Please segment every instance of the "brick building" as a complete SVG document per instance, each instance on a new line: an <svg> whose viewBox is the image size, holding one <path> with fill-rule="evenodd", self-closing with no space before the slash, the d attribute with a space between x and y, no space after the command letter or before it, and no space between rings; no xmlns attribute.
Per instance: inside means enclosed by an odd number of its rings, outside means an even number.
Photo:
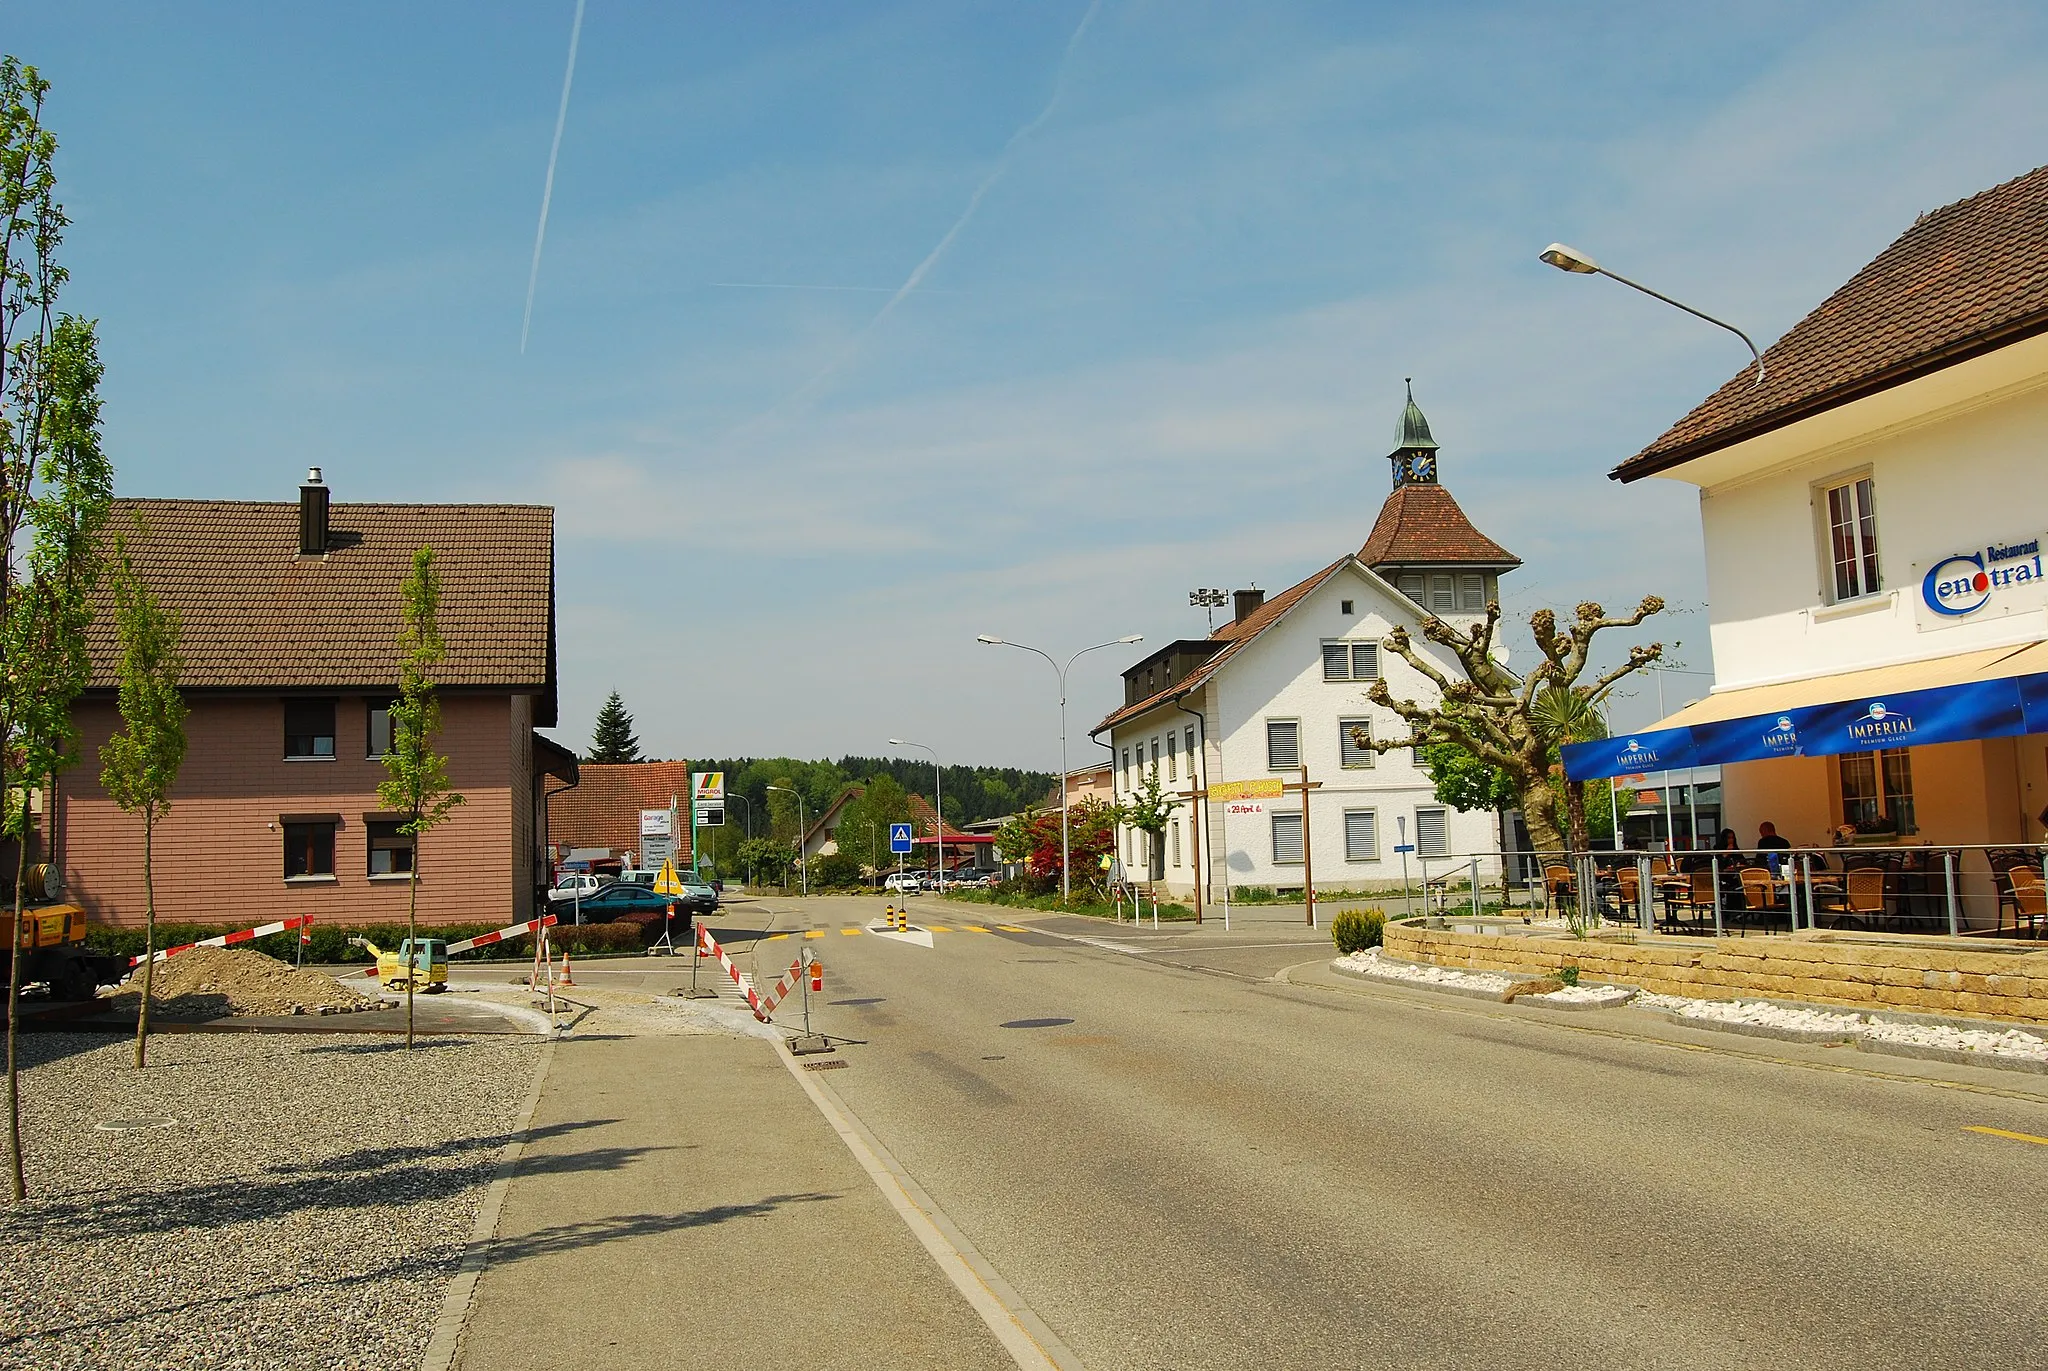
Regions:
<svg viewBox="0 0 2048 1371"><path fill-rule="evenodd" d="M691 764L685 761L605 764L585 763L579 767L580 778L574 788L553 791L548 798L547 842L563 854L575 848L604 848L616 857L631 852L637 860L642 847L639 823L641 810L666 809L675 802L679 816L674 837L675 859L679 867L690 863Z"/></svg>
<svg viewBox="0 0 2048 1371"><path fill-rule="evenodd" d="M450 781L466 800L420 844L419 915L437 923L528 916L545 875L545 790L576 780L575 756L532 731L557 722L552 509L537 506L333 504L315 468L294 503L129 499L115 501L109 528L123 538L141 576L181 616L188 754L155 839L156 902L160 919L249 924L308 913L335 922L404 919L414 847L376 797L399 670L400 586L420 545L434 548L443 584L439 620L447 655L436 671ZM98 750L119 727L115 670L118 653L110 604L101 604L88 638L94 673L75 710L83 762L59 780L56 836L69 892L96 920L129 925L143 919L141 819L118 810L99 783Z"/></svg>

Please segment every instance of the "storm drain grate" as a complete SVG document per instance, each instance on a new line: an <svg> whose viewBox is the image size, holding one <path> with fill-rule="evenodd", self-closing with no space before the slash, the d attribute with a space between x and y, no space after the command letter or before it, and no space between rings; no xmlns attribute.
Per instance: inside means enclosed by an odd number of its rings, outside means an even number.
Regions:
<svg viewBox="0 0 2048 1371"><path fill-rule="evenodd" d="M831 1060L810 1061L802 1063L803 1069L810 1071L822 1071L840 1069L844 1069L850 1065L847 1061L835 1059Z"/></svg>

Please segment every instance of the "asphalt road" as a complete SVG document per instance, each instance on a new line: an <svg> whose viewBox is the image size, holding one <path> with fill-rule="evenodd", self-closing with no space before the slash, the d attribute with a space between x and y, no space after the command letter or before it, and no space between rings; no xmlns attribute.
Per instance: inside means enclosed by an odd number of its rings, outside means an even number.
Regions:
<svg viewBox="0 0 2048 1371"><path fill-rule="evenodd" d="M1668 1028L1634 1010L1571 1015L1374 986L1279 984L1273 973L1328 955L1295 911L1263 911L1231 933L1043 919L1029 932L1000 932L1006 910L917 901L920 923L945 925L928 948L836 931L879 910L880 901L809 900L732 907L715 920L738 955L779 970L795 942L746 936L818 926L827 979L815 1025L852 1040L830 1085L1035 1312L1091 1371L1157 1367L2024 1367L2044 1364L2041 1256L2048 1243L2048 1146L1965 1130L1975 1125L2048 1138L2048 1080Z"/></svg>

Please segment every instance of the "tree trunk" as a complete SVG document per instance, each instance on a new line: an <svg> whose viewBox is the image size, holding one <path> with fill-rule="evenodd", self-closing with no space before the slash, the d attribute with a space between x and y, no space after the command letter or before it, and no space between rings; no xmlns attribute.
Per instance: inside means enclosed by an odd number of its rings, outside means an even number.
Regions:
<svg viewBox="0 0 2048 1371"><path fill-rule="evenodd" d="M1556 859L1566 853L1564 836L1559 830L1556 793L1544 777L1521 786L1521 809L1530 840L1532 852L1540 858Z"/></svg>
<svg viewBox="0 0 2048 1371"><path fill-rule="evenodd" d="M25 830L19 843L14 895L7 998L6 1065L9 1118L12 1199L16 1202L24 1201L26 1195L20 1120L17 1049L18 1011L22 946L21 925L27 851ZM0 789L0 804L4 804L4 789Z"/></svg>
<svg viewBox="0 0 2048 1371"><path fill-rule="evenodd" d="M145 1066L147 1036L152 995L155 958L154 933L155 915L153 893L153 834L154 806L144 806L145 835L144 868L145 882L145 950L143 964L144 971L135 1047L135 1066L139 1070Z"/></svg>
<svg viewBox="0 0 2048 1371"><path fill-rule="evenodd" d="M1574 856L1583 854L1590 850L1590 839L1584 797L1584 785L1567 780L1564 783L1564 803L1568 819L1570 850Z"/></svg>

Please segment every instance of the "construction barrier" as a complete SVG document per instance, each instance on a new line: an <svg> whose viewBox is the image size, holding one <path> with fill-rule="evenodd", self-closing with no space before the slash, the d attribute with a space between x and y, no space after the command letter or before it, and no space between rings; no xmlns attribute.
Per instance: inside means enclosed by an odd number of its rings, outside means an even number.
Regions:
<svg viewBox="0 0 2048 1371"><path fill-rule="evenodd" d="M509 926L469 939L449 944L445 951L451 955L498 943L509 938L517 937L557 923L557 917L551 914L537 919Z"/></svg>
<svg viewBox="0 0 2048 1371"><path fill-rule="evenodd" d="M308 915L292 918L157 951L154 955L154 960L160 961L196 947L209 946L231 946L310 925L316 916ZM141 955L129 958L130 967L139 965L144 959Z"/></svg>
<svg viewBox="0 0 2048 1371"><path fill-rule="evenodd" d="M812 988L817 990L822 984L822 965L814 956L807 958L801 950L781 978L765 993L758 990L750 978L740 971L706 927L700 924L696 927L698 955L716 959L734 985L742 992L756 1018L763 1023L769 1023L774 1010L803 979L807 959L809 963Z"/></svg>
<svg viewBox="0 0 2048 1371"><path fill-rule="evenodd" d="M714 957L735 986L741 990L757 1018L764 1023L769 1021L767 1013L762 1007L761 998L749 979L742 974L724 950L701 923L696 926L697 946L702 955Z"/></svg>

